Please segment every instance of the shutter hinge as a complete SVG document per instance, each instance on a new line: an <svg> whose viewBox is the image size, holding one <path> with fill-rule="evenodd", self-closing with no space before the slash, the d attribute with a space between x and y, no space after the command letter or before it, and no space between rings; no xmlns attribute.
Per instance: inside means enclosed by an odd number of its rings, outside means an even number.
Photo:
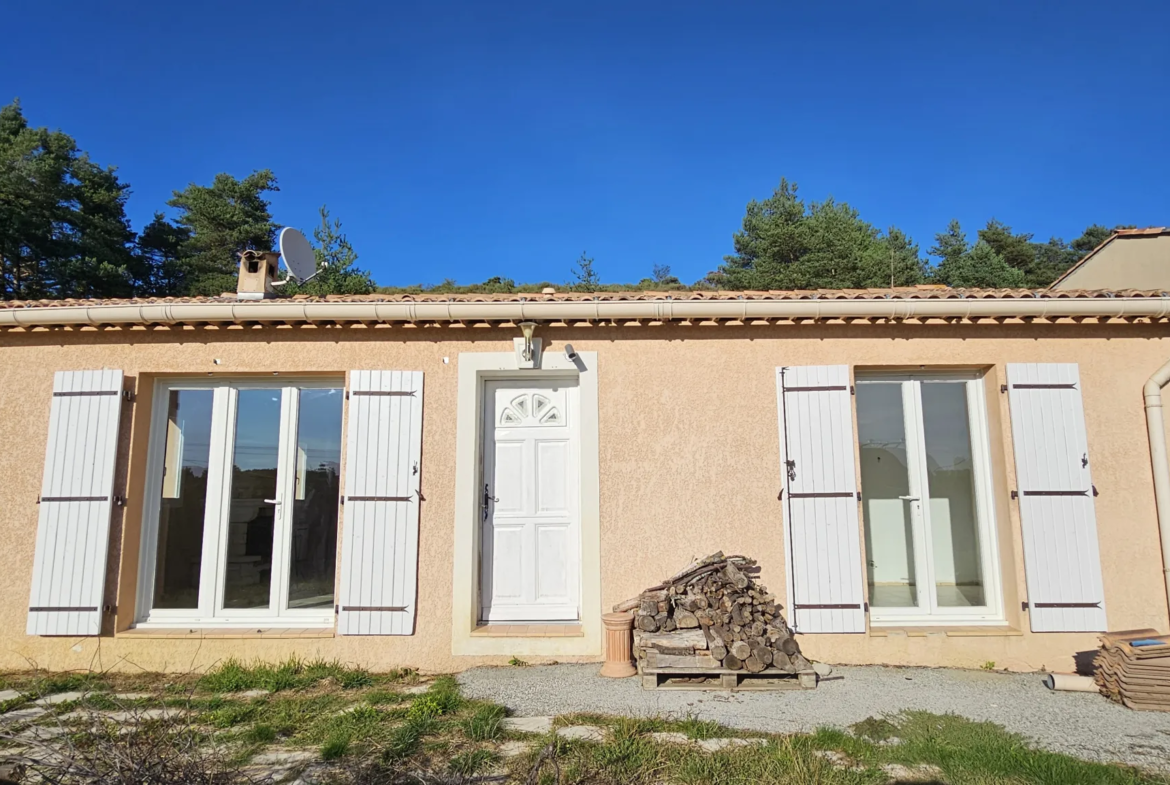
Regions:
<svg viewBox="0 0 1170 785"><path fill-rule="evenodd" d="M1008 388L1007 384L1001 384L1000 386L1000 390L1001 394L1006 394L1008 390Z"/></svg>
<svg viewBox="0 0 1170 785"><path fill-rule="evenodd" d="M855 389L854 385L849 385L849 390L851 395L855 395Z"/></svg>
<svg viewBox="0 0 1170 785"><path fill-rule="evenodd" d="M856 498L859 503L862 499L862 495L861 491L857 491L856 494Z"/></svg>
<svg viewBox="0 0 1170 785"><path fill-rule="evenodd" d="M335 604L335 615L338 615L339 613L339 604Z"/></svg>
<svg viewBox="0 0 1170 785"><path fill-rule="evenodd" d="M348 390L346 390L345 393L345 400L349 400L350 396L350 394Z"/></svg>
<svg viewBox="0 0 1170 785"><path fill-rule="evenodd" d="M1029 601L1025 600L1021 602L1022 610L1023 612L1027 612L1029 609Z"/></svg>
<svg viewBox="0 0 1170 785"><path fill-rule="evenodd" d="M1091 485L1092 493L1093 496L1096 497L1100 494L1099 493L1095 486L1095 484Z"/></svg>
<svg viewBox="0 0 1170 785"><path fill-rule="evenodd" d="M108 604L103 606L103 613L110 615L117 615L117 604Z"/></svg>
<svg viewBox="0 0 1170 785"><path fill-rule="evenodd" d="M115 506L120 507L125 507L125 501L123 497L115 495L114 502Z"/></svg>
<svg viewBox="0 0 1170 785"><path fill-rule="evenodd" d="M868 614L870 613L870 607L868 602L864 602L866 603L863 603L863 613Z"/></svg>
<svg viewBox="0 0 1170 785"><path fill-rule="evenodd" d="M1010 493L1010 498L1013 500L1018 500L1019 496L1018 491L1013 489Z"/></svg>
<svg viewBox="0 0 1170 785"><path fill-rule="evenodd" d="M124 402L129 403L136 403L136 396L133 391L125 388L122 392L122 397Z"/></svg>

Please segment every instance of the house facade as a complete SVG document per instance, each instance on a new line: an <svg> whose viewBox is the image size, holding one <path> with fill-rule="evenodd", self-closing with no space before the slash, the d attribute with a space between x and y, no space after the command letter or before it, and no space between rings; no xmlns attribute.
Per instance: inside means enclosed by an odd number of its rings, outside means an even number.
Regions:
<svg viewBox="0 0 1170 785"><path fill-rule="evenodd" d="M441 672L509 660L599 661L602 657L602 612L716 549L755 557L810 657L830 662L1068 670L1104 629L1167 628L1167 595L1144 385L1170 358L1170 299L1157 293L970 291L924 288L888 291L475 296L10 303L0 309L0 426L9 448L0 452L0 667L188 669L236 658L326 657L382 669L406 666Z"/></svg>

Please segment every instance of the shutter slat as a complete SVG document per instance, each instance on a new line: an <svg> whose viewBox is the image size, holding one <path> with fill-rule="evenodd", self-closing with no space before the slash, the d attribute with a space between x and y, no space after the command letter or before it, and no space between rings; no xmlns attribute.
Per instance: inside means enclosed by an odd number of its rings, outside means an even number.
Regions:
<svg viewBox="0 0 1170 785"><path fill-rule="evenodd" d="M96 635L100 633L121 410L122 372L118 370L59 372L55 374L41 496L27 630L31 635Z"/></svg>
<svg viewBox="0 0 1170 785"><path fill-rule="evenodd" d="M848 366L806 366L777 368L786 545L788 572L790 621L800 633L857 633L865 631L859 520L856 497L855 451Z"/></svg>
<svg viewBox="0 0 1170 785"><path fill-rule="evenodd" d="M1022 528L1030 625L1033 632L1082 631L1103 631L1107 629L1093 493L1078 366L1077 364L1007 364L1009 402L1016 461L1017 491Z"/></svg>
<svg viewBox="0 0 1170 785"><path fill-rule="evenodd" d="M394 371L353 371L350 375L350 399L348 415L345 516L338 632L344 635L413 635L416 608L422 412L423 373Z"/></svg>

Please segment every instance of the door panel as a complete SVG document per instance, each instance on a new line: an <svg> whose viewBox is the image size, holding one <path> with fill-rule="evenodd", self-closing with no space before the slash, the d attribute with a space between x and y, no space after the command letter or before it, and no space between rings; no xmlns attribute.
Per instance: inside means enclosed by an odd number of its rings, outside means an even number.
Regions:
<svg viewBox="0 0 1170 785"><path fill-rule="evenodd" d="M481 617L486 621L561 621L578 619L579 584L578 444L573 414L576 386L567 380L535 385L529 382L489 382L485 387L484 442L483 554L481 588Z"/></svg>
<svg viewBox="0 0 1170 785"><path fill-rule="evenodd" d="M569 511L568 476L570 444L566 441L544 441L536 443L536 503L534 512L543 514L556 513L567 515Z"/></svg>

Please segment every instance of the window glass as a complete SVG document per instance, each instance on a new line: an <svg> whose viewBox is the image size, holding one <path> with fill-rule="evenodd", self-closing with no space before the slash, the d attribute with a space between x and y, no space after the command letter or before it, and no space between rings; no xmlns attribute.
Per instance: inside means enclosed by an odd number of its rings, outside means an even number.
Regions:
<svg viewBox="0 0 1170 785"><path fill-rule="evenodd" d="M270 501L276 498L281 415L281 389L241 389L238 394L231 482L230 507L227 535L223 604L225 608L270 608L270 596L276 505Z"/></svg>
<svg viewBox="0 0 1170 785"><path fill-rule="evenodd" d="M157 557L155 572L154 607L166 609L193 609L198 607L211 432L213 390L169 390L168 401L161 500L158 522Z"/></svg>
<svg viewBox="0 0 1170 785"><path fill-rule="evenodd" d="M333 606L340 485L341 436L344 391L340 389L301 389L300 396L296 456L296 480L292 521L288 602L289 608L312 608Z"/></svg>
<svg viewBox="0 0 1170 785"><path fill-rule="evenodd" d="M870 604L875 607L915 607L919 603L916 571L909 475L902 384L895 382L866 382L857 384L856 392L863 508Z"/></svg>

